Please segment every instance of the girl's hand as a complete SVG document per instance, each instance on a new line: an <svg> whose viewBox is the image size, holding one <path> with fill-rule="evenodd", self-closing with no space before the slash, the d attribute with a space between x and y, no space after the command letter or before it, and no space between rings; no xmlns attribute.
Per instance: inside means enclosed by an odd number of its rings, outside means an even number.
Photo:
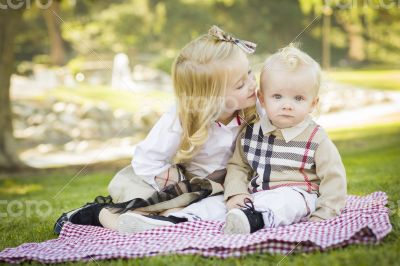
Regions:
<svg viewBox="0 0 400 266"><path fill-rule="evenodd" d="M226 208L227 206L228 211L234 208L243 208L244 206L244 199L246 198L250 198L248 199L252 200L252 196L248 194L239 194L234 196L233 196L228 199L226 203Z"/></svg>

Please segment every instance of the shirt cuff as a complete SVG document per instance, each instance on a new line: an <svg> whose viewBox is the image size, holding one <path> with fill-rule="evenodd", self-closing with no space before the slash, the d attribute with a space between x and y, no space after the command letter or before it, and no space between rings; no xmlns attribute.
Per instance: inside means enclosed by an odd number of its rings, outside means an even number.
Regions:
<svg viewBox="0 0 400 266"><path fill-rule="evenodd" d="M160 189L155 181L155 176L150 176L138 175L135 170L132 163L132 168L135 175L141 179L142 181L148 184L152 187L157 191L158 191L159 193Z"/></svg>
<svg viewBox="0 0 400 266"><path fill-rule="evenodd" d="M160 189L156 183L155 180L155 178L154 177L150 178L152 177L148 178L143 178L142 180L151 186L158 192L160 191Z"/></svg>

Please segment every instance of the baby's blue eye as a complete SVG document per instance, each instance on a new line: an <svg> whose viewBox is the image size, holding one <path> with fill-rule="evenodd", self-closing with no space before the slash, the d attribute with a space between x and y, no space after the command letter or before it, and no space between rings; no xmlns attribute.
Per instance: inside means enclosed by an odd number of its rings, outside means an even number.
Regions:
<svg viewBox="0 0 400 266"><path fill-rule="evenodd" d="M300 96L295 96L295 100L297 101L301 101L304 100L304 97Z"/></svg>
<svg viewBox="0 0 400 266"><path fill-rule="evenodd" d="M272 97L275 99L281 99L282 97L282 96L278 94L274 94Z"/></svg>

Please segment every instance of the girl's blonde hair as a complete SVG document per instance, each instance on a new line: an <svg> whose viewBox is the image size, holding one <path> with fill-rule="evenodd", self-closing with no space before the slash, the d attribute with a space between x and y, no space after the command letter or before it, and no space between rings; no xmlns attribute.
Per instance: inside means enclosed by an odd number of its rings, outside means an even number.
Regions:
<svg viewBox="0 0 400 266"><path fill-rule="evenodd" d="M230 62L232 62L243 52L235 43L218 40L209 35L203 35L185 46L175 60L172 66L172 76L175 93L177 98L178 114L183 131L179 148L177 153L174 159L174 163L184 163L190 161L193 156L199 151L201 147L208 139L208 134L211 123L217 120L224 110L225 102L225 92L228 85L228 80L231 76L232 71ZM249 122L255 120L255 106L241 111L242 118Z"/></svg>
<svg viewBox="0 0 400 266"><path fill-rule="evenodd" d="M295 71L301 68L308 68L312 76L314 81L314 85L312 89L314 89L316 94L314 95L318 95L321 84L321 69L319 64L310 56L299 49L296 44L290 44L290 45L281 49L276 53L268 57L261 72L261 77L265 74L270 72L279 71ZM264 88L263 83L263 79L261 79L261 88ZM273 75L273 73L270 74Z"/></svg>

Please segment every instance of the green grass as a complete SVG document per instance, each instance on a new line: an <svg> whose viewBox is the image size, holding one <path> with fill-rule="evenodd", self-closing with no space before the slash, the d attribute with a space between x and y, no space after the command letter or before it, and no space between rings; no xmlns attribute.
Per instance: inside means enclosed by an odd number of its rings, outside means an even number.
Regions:
<svg viewBox="0 0 400 266"><path fill-rule="evenodd" d="M213 258L205 258L198 256L180 256L176 255L130 260L97 261L88 263L93 265L104 265L108 264L121 265L220 265L286 265L400 265L398 254L400 247L400 137L400 123L394 123L383 125L377 125L360 128L329 132L341 153L348 175L348 194L364 195L376 191L385 191L389 197L389 206L392 211L390 218L394 230L378 245L355 245L322 253L318 252L310 254L298 254L285 257L281 255L260 254L250 255L243 258L222 260ZM16 200L23 203L35 200L49 200L52 210L47 217L43 217L33 214L29 216L24 211L21 216L1 218L0 228L2 236L0 242L0 250L27 242L37 242L55 238L52 232L52 225L61 212L74 208L87 201L91 200L97 195L106 193L106 187L116 170L88 172L84 171L75 178L70 180L78 172L71 170L60 170L55 172L40 174L0 174L0 199L10 202ZM7 213L6 206L3 202L0 206L1 213ZM54 196L71 180L69 184L54 200ZM73 265L83 265L87 263L77 263ZM33 265L39 265L36 261Z"/></svg>
<svg viewBox="0 0 400 266"><path fill-rule="evenodd" d="M345 83L357 86L376 89L391 90L396 91L400 91L400 70L344 70L331 71L327 73L328 78L341 83Z"/></svg>
<svg viewBox="0 0 400 266"><path fill-rule="evenodd" d="M107 86L97 86L85 84L74 88L60 87L48 91L45 95L38 96L33 100L41 101L50 98L60 101L78 103L76 104L94 103L94 104L102 102L106 103L113 109L124 109L125 111L136 112L140 110L147 109L158 111L165 111L166 106L170 106L173 101L173 93L164 91L152 90L141 92L132 92L121 90L114 90Z"/></svg>

